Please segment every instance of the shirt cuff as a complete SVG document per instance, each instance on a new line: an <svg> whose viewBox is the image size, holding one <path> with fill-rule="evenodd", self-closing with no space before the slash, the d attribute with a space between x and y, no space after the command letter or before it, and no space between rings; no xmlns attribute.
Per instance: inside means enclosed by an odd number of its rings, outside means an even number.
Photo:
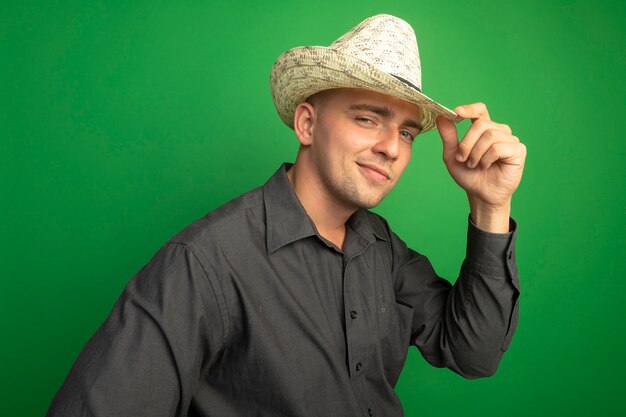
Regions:
<svg viewBox="0 0 626 417"><path fill-rule="evenodd" d="M511 217L509 220L509 233L493 233L480 230L472 221L468 216L468 233L466 255L466 260L482 266L500 268L504 267L509 263L515 263L515 240L517 232L517 224Z"/></svg>

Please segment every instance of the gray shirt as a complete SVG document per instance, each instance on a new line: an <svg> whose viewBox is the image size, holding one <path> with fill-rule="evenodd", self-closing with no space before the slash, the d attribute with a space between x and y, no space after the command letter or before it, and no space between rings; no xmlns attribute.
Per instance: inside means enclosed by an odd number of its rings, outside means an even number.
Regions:
<svg viewBox="0 0 626 417"><path fill-rule="evenodd" d="M494 374L517 325L519 285L514 252L516 226L512 220L509 234L494 234L478 230L469 222L466 258L455 286L437 276L427 258L412 250L392 232L383 218L366 210L358 210L348 221L344 252L320 236L295 195L286 175L289 165L285 163L264 186L251 191L213 211L176 235L130 280L107 319L87 343L53 401L47 416L210 416L214 417L287 416L403 416L402 407L394 389L411 344L417 347L428 362L437 367L447 367L469 379Z"/></svg>

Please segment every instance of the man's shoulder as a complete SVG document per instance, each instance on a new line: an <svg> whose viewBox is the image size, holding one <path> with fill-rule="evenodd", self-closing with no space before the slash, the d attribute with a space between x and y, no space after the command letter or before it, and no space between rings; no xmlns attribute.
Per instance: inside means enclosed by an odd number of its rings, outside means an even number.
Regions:
<svg viewBox="0 0 626 417"><path fill-rule="evenodd" d="M169 243L175 243L201 247L209 244L224 243L250 233L249 229L259 228L265 224L265 211L262 187L257 187L235 198L212 210L197 220L187 226L170 239Z"/></svg>

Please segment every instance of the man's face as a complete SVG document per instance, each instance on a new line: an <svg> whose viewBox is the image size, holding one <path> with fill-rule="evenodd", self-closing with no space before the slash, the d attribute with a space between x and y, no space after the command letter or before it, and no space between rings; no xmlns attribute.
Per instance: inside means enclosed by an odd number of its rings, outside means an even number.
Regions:
<svg viewBox="0 0 626 417"><path fill-rule="evenodd" d="M312 167L318 177L321 187L326 193L325 198L330 198L344 206L352 209L375 207L392 190L411 159L413 138L419 133L419 111L417 106L397 98L363 89L336 89L323 92L308 99L315 109L310 148Z"/></svg>

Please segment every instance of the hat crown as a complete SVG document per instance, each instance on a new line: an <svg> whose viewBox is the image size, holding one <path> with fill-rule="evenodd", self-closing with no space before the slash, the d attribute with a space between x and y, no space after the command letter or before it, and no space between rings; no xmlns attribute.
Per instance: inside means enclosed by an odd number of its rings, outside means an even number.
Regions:
<svg viewBox="0 0 626 417"><path fill-rule="evenodd" d="M332 43L328 48L336 50L370 64L384 72L392 75L412 84L421 91L421 67L418 47L415 34L411 26L402 19L386 14L379 14L363 21Z"/></svg>

